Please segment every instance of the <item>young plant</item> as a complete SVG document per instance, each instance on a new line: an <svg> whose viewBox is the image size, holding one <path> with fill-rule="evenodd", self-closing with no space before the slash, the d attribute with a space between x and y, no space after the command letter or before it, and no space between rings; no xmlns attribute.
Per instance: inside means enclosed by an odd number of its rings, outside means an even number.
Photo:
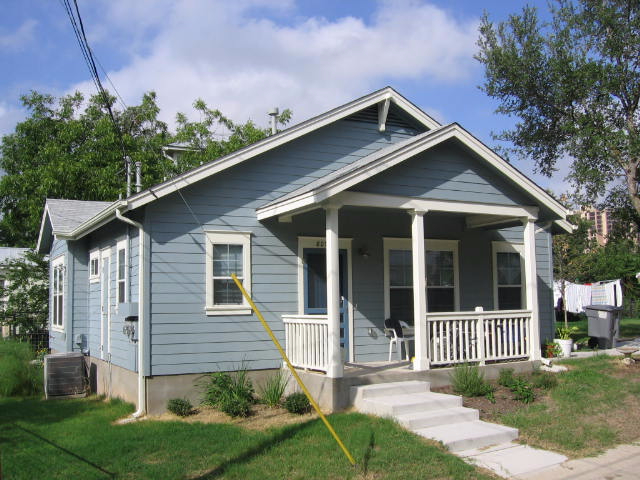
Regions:
<svg viewBox="0 0 640 480"><path fill-rule="evenodd" d="M204 385L204 396L203 403L213 406L233 417L243 416L244 417L249 416L251 412L251 406L254 402L253 394L254 390L252 383L248 376L247 368L244 365L236 371L231 373L225 372L216 372L211 375L208 382Z"/></svg>
<svg viewBox="0 0 640 480"><path fill-rule="evenodd" d="M308 399L304 393L300 392L296 392L287 396L284 403L285 408L291 413L300 414L300 415L309 412L311 407Z"/></svg>
<svg viewBox="0 0 640 480"><path fill-rule="evenodd" d="M556 330L556 338L562 340L570 340L571 338L571 334L576 332L579 331L578 327L574 326L570 327L558 327Z"/></svg>
<svg viewBox="0 0 640 480"><path fill-rule="evenodd" d="M544 344L544 349L543 351L545 358L555 358L560 356L562 352L560 347L557 343L547 340L546 340Z"/></svg>
<svg viewBox="0 0 640 480"><path fill-rule="evenodd" d="M484 396L493 391L493 389L485 380L483 375L477 366L464 363L455 367L451 375L453 390L457 393L470 397Z"/></svg>
<svg viewBox="0 0 640 480"><path fill-rule="evenodd" d="M168 401L167 406L167 410L176 415L183 417L188 416L194 413L193 406L189 400L180 398L173 398Z"/></svg>
<svg viewBox="0 0 640 480"><path fill-rule="evenodd" d="M510 388L514 381L515 370L512 368L504 368L500 370L499 375L497 382L500 385L505 387Z"/></svg>
<svg viewBox="0 0 640 480"><path fill-rule="evenodd" d="M260 396L263 403L270 407L276 407L280 405L285 390L288 382L288 378L283 370L280 370L268 378L260 391Z"/></svg>
<svg viewBox="0 0 640 480"><path fill-rule="evenodd" d="M535 396L532 386L529 382L522 378L515 378L510 388L514 395L514 399L518 400L526 404L534 402Z"/></svg>

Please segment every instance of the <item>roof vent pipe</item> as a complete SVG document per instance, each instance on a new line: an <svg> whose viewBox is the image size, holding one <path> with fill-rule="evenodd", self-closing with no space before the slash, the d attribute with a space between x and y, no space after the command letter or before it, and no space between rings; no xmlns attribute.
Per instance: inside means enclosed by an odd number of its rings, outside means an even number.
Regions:
<svg viewBox="0 0 640 480"><path fill-rule="evenodd" d="M141 163L142 162L139 161L135 162L136 170L136 191L137 193L141 191L142 187L141 178Z"/></svg>
<svg viewBox="0 0 640 480"><path fill-rule="evenodd" d="M131 160L129 156L125 156L126 172L126 195L128 198L131 194L131 181L132 173L131 164Z"/></svg>
<svg viewBox="0 0 640 480"><path fill-rule="evenodd" d="M279 114L279 110L278 107L274 107L269 113L268 111L268 115L271 116L271 125L272 135L275 135L277 132L277 119Z"/></svg>

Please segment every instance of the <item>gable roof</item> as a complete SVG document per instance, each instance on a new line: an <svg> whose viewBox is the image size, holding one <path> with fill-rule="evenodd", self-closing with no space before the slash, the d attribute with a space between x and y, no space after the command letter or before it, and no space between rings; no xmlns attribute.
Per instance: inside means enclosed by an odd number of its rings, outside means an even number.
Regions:
<svg viewBox="0 0 640 480"><path fill-rule="evenodd" d="M47 199L41 223L41 227L36 249L39 253L46 243L48 245L48 239L52 234L63 238L73 236L75 230L80 226L87 222L91 221L97 217L110 206L115 202L91 201L56 199Z"/></svg>
<svg viewBox="0 0 640 480"><path fill-rule="evenodd" d="M351 187L447 140L455 138L475 153L509 180L524 190L538 202L556 214L560 219L564 219L568 213L566 209L540 187L514 167L499 156L458 124L453 123L410 138L373 153L326 176L312 182L257 209L257 216L259 220L289 213L323 201Z"/></svg>

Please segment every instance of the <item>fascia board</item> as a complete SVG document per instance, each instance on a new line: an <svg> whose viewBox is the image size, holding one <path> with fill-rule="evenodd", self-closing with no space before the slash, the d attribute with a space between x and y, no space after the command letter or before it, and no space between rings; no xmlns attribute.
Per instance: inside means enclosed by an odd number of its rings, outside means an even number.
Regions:
<svg viewBox="0 0 640 480"><path fill-rule="evenodd" d="M416 107L390 87L383 89L334 109L321 115L310 119L253 145L248 146L234 153L192 170L150 189L130 197L127 201L129 210L138 208L156 199L167 195L187 186L238 164L320 128L380 102L389 98L401 108L405 110L428 129L440 128L440 124Z"/></svg>
<svg viewBox="0 0 640 480"><path fill-rule="evenodd" d="M561 220L555 220L554 223L567 233L573 233L578 228L577 226L572 224L568 221L564 219L559 219Z"/></svg>

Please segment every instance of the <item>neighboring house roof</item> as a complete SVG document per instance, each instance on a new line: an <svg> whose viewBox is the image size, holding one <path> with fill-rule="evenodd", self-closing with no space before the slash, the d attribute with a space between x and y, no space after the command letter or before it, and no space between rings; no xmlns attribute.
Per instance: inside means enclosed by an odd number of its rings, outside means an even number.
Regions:
<svg viewBox="0 0 640 480"><path fill-rule="evenodd" d="M325 200L373 176L445 141L454 138L477 154L492 167L523 189L538 202L548 208L562 219L567 215L568 211L541 188L510 164L504 160L458 124L453 123L410 138L373 153L330 174L316 180L257 209L258 219L262 220L273 216L285 214Z"/></svg>
<svg viewBox="0 0 640 480"><path fill-rule="evenodd" d="M8 260L11 260L19 258L28 250L27 248L5 247L0 247L0 268L1 264Z"/></svg>

